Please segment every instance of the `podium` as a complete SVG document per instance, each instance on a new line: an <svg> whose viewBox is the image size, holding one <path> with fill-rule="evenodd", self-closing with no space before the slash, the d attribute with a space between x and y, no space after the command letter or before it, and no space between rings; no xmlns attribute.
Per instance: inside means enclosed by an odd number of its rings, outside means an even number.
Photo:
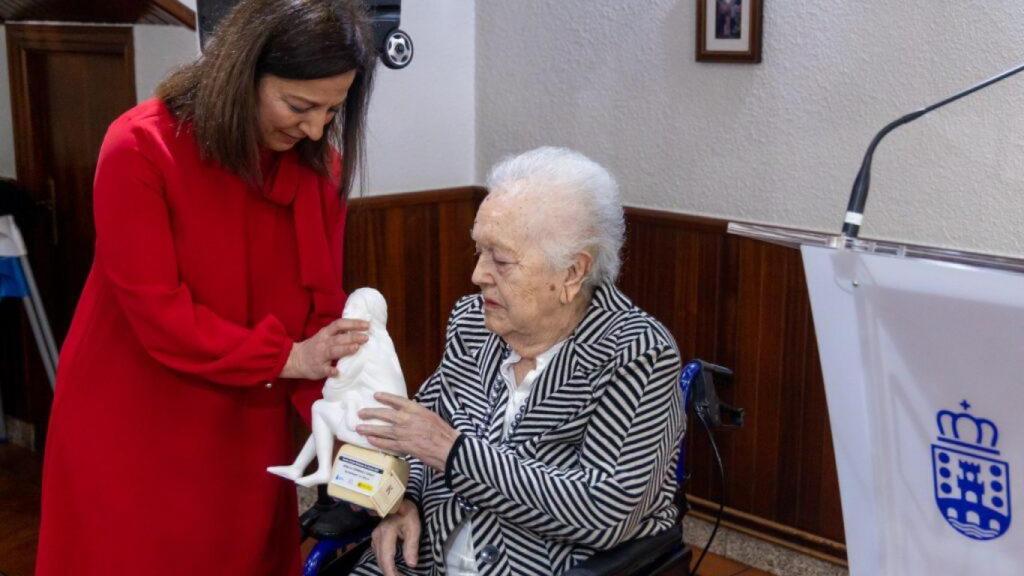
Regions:
<svg viewBox="0 0 1024 576"><path fill-rule="evenodd" d="M1012 575L1024 574L1024 517L1013 522L1014 498L1024 498L1024 395L1024 260L754 225L729 224L729 233L800 249L802 253L822 367L839 480L850 571L854 575Z"/></svg>

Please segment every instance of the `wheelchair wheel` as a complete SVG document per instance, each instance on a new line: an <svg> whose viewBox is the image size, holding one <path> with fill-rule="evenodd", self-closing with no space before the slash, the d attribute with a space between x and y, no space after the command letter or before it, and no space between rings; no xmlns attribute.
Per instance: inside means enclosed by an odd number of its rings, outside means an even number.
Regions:
<svg viewBox="0 0 1024 576"><path fill-rule="evenodd" d="M413 57L414 49L411 38L406 32L396 28L388 34L383 43L381 57L386 67L393 69L402 69L409 65Z"/></svg>

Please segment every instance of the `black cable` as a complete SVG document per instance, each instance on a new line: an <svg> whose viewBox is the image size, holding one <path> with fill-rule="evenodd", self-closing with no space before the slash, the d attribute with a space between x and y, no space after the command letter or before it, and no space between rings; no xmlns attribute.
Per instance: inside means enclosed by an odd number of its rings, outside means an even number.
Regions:
<svg viewBox="0 0 1024 576"><path fill-rule="evenodd" d="M692 576L699 576L698 570L714 539L720 526L724 510L726 485L725 478L724 467L717 444L706 420L700 409L694 411L705 430L708 436L709 442L712 448L719 473L721 492L721 496L719 502L719 507L713 529L703 550L691 572Z"/></svg>
<svg viewBox="0 0 1024 576"><path fill-rule="evenodd" d="M887 124L872 140L866 152L852 188L842 232L844 236L855 238L859 235L860 219L864 212L870 181L870 174L873 154L880 141L884 136L897 127L912 121L922 116L995 83L1014 75L1024 70L1024 64L1015 67L934 104L907 114Z"/></svg>

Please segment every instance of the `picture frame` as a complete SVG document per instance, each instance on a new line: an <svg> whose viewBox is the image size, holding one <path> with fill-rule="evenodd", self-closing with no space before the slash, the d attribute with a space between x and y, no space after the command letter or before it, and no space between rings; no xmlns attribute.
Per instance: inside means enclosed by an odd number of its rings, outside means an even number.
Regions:
<svg viewBox="0 0 1024 576"><path fill-rule="evenodd" d="M704 62L760 63L762 55L763 0L697 0L696 35L696 61Z"/></svg>

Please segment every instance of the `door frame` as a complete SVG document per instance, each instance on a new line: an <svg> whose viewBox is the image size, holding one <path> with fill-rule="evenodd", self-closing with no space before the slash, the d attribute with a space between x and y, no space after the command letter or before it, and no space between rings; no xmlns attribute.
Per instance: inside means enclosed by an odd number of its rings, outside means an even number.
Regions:
<svg viewBox="0 0 1024 576"><path fill-rule="evenodd" d="M115 55L122 63L129 85L131 100L136 101L136 76L134 66L134 39L132 26L7 23L5 25L14 135L16 179L21 186L27 189L37 207L36 214L42 216L44 205L47 213L52 219L54 207L47 205L47 172L49 168L45 154L46 136L35 131L32 123L46 113L42 102L34 102L30 96L30 59L33 55L61 53ZM26 417L34 430L34 449L41 451L44 445L52 394L26 322L21 321L19 350L12 350L11 359L20 358L19 374L12 374L10 385L21 389L17 394L20 417ZM46 250L39 244L40 230L26 241L35 244L29 258L46 258Z"/></svg>
<svg viewBox="0 0 1024 576"><path fill-rule="evenodd" d="M7 44L15 149L16 171L18 181L35 193L39 194L45 165L39 140L32 128L32 102L29 96L28 59L32 52L66 52L120 55L131 86L133 100L137 100L134 61L133 30L131 26L92 26L6 23Z"/></svg>

